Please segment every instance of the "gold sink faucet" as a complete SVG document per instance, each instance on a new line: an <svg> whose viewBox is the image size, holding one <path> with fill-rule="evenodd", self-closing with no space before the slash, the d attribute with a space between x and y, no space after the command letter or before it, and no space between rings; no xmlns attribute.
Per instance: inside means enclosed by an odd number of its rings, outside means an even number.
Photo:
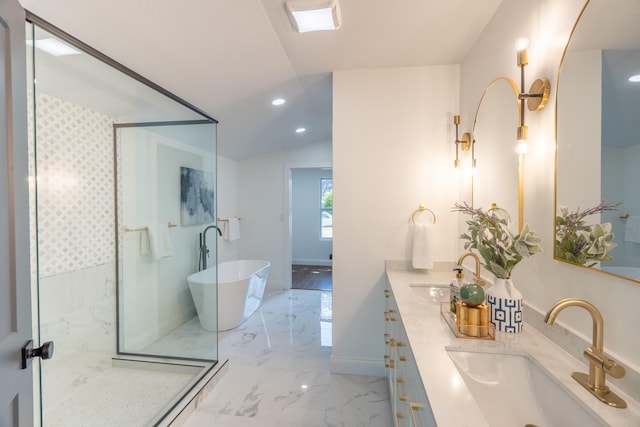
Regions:
<svg viewBox="0 0 640 427"><path fill-rule="evenodd" d="M605 356L603 350L603 335L604 331L602 315L596 307L587 301L573 298L567 298L559 301L551 307L544 319L547 324L552 325L560 311L568 307L574 306L581 307L589 312L593 320L593 342L592 347L588 348L584 351L584 356L589 362L589 374L578 372L573 372L571 376L601 401L613 407L622 408L627 408L627 403L608 388L605 383L605 375L608 374L615 378L622 378L625 374L625 369L614 361Z"/></svg>
<svg viewBox="0 0 640 427"><path fill-rule="evenodd" d="M480 273L481 265L479 258L475 253L471 252L467 252L460 257L457 263L462 268L462 264L465 258L469 256L473 257L475 261L475 265L476 267L474 275L476 281L479 285L483 286L487 283L486 282L483 278L482 280Z"/></svg>

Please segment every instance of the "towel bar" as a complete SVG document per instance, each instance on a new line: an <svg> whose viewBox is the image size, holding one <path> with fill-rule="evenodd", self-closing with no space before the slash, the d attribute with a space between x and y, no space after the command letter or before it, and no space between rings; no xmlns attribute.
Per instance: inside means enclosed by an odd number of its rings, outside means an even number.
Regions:
<svg viewBox="0 0 640 427"><path fill-rule="evenodd" d="M498 207L496 203L492 203L491 206L491 207L487 212L487 213L491 213L492 211L496 211L501 212L505 215L508 223L511 223L511 218L509 213L506 209Z"/></svg>
<svg viewBox="0 0 640 427"><path fill-rule="evenodd" d="M122 229L123 232L131 232L144 231L148 230L148 227L129 228L129 227L125 225ZM169 221L167 224L168 229L169 228L172 228L177 227L177 224L173 224L173 223Z"/></svg>
<svg viewBox="0 0 640 427"><path fill-rule="evenodd" d="M415 215L420 212L426 211L430 213L433 217L433 224L437 223L436 222L436 216L434 212L423 205L420 205L418 209L415 210L412 214L410 218L412 224L415 224Z"/></svg>

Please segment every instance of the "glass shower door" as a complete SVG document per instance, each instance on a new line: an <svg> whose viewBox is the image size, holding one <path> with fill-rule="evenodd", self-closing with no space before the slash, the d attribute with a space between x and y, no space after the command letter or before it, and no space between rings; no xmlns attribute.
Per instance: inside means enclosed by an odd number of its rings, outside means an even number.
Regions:
<svg viewBox="0 0 640 427"><path fill-rule="evenodd" d="M68 426L109 425L144 426L157 424L194 384L217 364L217 333L208 333L207 353L191 352L200 336L179 336L179 326L197 322L193 302L189 300L186 278L196 259L197 237L186 235L177 240L176 233L186 231L168 204L180 202L166 196L180 183L173 167L184 152L200 152L203 164L185 164L215 173L216 121L185 102L131 73L35 16L28 16L27 31L29 82L29 130L31 194L32 291L36 346L46 341L55 341L55 357L40 364L35 388L40 390L41 412L35 416L45 426ZM132 266L122 262L125 246L143 233L126 231L123 226L157 226L164 223L172 234L173 263L148 259L148 265ZM116 150L117 136L131 131L138 127L135 139L153 148L155 162L135 142L132 156ZM154 214L141 222L121 222L129 212L121 209L128 196ZM123 198L122 172L155 184ZM155 340L171 334L175 340L181 340L180 351L148 349ZM141 330L142 321L147 328L135 336L135 347L120 346L122 331ZM119 306L119 298L132 290L137 297L134 306ZM60 56L45 49L53 43L66 52ZM140 274L131 277L122 275L131 268ZM142 274L145 269L155 269L155 277ZM164 280L180 276L180 280L168 285ZM145 292L154 279L155 292ZM145 249L138 245L137 256Z"/></svg>

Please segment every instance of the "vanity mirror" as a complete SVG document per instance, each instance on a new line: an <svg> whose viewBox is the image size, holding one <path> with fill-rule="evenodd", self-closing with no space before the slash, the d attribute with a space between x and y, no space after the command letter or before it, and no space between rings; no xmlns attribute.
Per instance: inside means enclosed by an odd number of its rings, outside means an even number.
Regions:
<svg viewBox="0 0 640 427"><path fill-rule="evenodd" d="M640 75L640 59L640 3L636 0L590 0L586 4L575 26L563 56L558 77L556 133L557 142L556 159L556 242L563 237L562 223L566 214L596 207L602 202L617 204L614 209L601 211L585 217L585 231L582 245L592 245L596 251L608 245L605 260L569 257L558 244L554 253L556 259L640 282L640 121L637 116L640 109L640 82Z"/></svg>
<svg viewBox="0 0 640 427"><path fill-rule="evenodd" d="M509 78L502 77L494 80L487 86L482 95L478 105L474 121L472 135L472 153L476 166L473 176L473 190L472 203L475 208L481 207L485 210L490 209L493 203L510 213L513 222L518 221L518 231L522 227L519 170L519 157L515 150L516 130L518 123L519 106L518 97L519 90L515 82Z"/></svg>

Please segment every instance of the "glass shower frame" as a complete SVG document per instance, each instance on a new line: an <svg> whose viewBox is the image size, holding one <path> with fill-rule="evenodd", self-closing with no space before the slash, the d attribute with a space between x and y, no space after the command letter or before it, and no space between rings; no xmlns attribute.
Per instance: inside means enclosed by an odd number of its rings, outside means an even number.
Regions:
<svg viewBox="0 0 640 427"><path fill-rule="evenodd" d="M216 204L215 156L207 153L205 146L209 133L214 132L209 121L202 120L176 121L114 124L114 146L118 169L116 173L117 241L118 301L118 354L210 362L217 357L217 332L206 331L200 327L187 286L187 276L199 270L200 234L206 226L217 223ZM183 169L206 178L212 200L207 219L196 220L189 218L185 207L176 202L190 189L183 184ZM167 254L156 254L158 244L152 244L152 234L158 241L163 233L172 241ZM151 281L159 287L164 284L167 290L158 295L155 288L138 290L128 285L133 280L137 285L147 283L149 274L153 277ZM150 330L157 326L149 317L156 317L170 326L160 325L161 332ZM177 322L167 318L167 306L172 306L172 311L178 318ZM211 252L211 260L217 264L217 246ZM186 352L182 347L186 339L192 344ZM198 193L198 199L204 196L200 188L190 188ZM135 164L125 161L126 157L138 159ZM149 175L157 175L156 179L149 179Z"/></svg>
<svg viewBox="0 0 640 427"><path fill-rule="evenodd" d="M162 97L173 102L188 114L179 116L174 120L167 120L167 117L160 117L158 121L147 119L139 122L115 123L113 128L115 150L115 136L117 129L129 126L193 126L208 125L213 129L213 138L211 147L214 159L216 151L215 140L215 130L217 120L196 107L101 53L42 19L27 11L27 25L32 27L32 41L35 45L35 33L37 29L47 32L92 58L119 72ZM145 363L151 365L174 365L176 372L186 367L188 372L196 372L195 377L179 395L169 401L163 412L148 420L148 424L154 425L162 420L167 413L176 407L181 397L191 390L199 378L212 371L217 364L217 333L215 337L215 352L206 356L199 355L191 356L187 354L158 354L142 351L130 351L120 345L120 325L116 325L117 340L115 344L116 349L112 362L114 366L133 368L139 366L148 371L149 367L142 367ZM32 257L36 261L31 263L36 267L33 283L37 286L33 295L35 337L41 343L56 337L46 336L50 331L41 329L42 302L40 260L38 236L39 230L37 213L32 220L33 238L36 242ZM33 109L33 121L32 132L34 140L34 160L37 156L38 134L36 130L37 99L38 89L36 83L36 49L32 48L33 60L31 69L33 86L33 97L30 101ZM114 217L116 230L115 243L115 259L116 295L120 295L120 262L119 242L122 234L121 223ZM41 407L43 399L43 382L54 381L42 373L48 362L33 364L37 370L34 390L40 394ZM31 198L34 207L38 204L37 198L40 176L37 171L37 159L32 182L33 194ZM116 214L118 211L118 202L117 171L114 171L114 202ZM120 303L117 303L113 318L117 323L120 319ZM42 407L36 417L40 421L40 425L46 425L46 421L42 417ZM114 151L113 157L115 170L118 157ZM57 353L64 352L64 342L62 347L57 346Z"/></svg>

